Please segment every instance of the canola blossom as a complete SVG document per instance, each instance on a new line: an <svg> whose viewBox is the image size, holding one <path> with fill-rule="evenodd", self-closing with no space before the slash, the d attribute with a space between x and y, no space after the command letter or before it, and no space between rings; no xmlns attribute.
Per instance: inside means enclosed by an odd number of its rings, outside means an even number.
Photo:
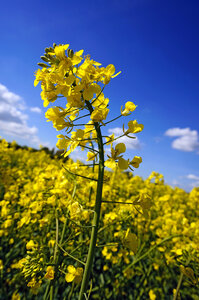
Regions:
<svg viewBox="0 0 199 300"><path fill-rule="evenodd" d="M7 295L7 299L43 299L47 286L57 279L57 297L69 299L70 293L73 287L73 298L77 299L82 278L87 249L90 238L91 225L97 182L85 180L82 176L77 177L65 171L62 167L64 159L58 159L58 155L47 154L44 150L36 151L30 148L23 149L18 147L15 143L9 144L4 140L0 140L0 195L1 199L0 258L0 269L2 283L0 287L0 295ZM105 171L105 175L110 181L105 181L102 196L103 201L96 250L96 260L94 264L92 275L92 285L96 287L90 292L93 299L159 299L172 298L175 292L180 274L184 274L180 292L182 299L188 299L192 295L198 295L199 212L197 208L199 199L199 188L195 188L189 193L179 188L173 188L165 184L163 176L154 172L145 180L130 173L121 172L117 169L113 172ZM93 168L85 166L79 169L79 174L97 178L97 165ZM65 164L67 168L75 172L82 163L68 159ZM54 251L56 247L56 233L58 227L58 265L57 270L53 263ZM62 233L65 225L65 238L62 240Z"/></svg>
<svg viewBox="0 0 199 300"><path fill-rule="evenodd" d="M101 64L95 61L88 55L83 56L83 49L75 52L69 48L69 44L63 45L58 45L54 44L55 47L45 48L45 55L41 57L46 63L38 63L43 68L37 70L35 74L35 87L40 81L42 90L41 95L42 100L45 107L52 103L57 103L57 106L50 107L45 114L48 122L52 122L57 131L64 130L64 134L57 135L58 139L57 146L59 150L64 150L64 155L68 156L79 146L82 150L86 150L97 142L98 138L96 128L96 123L99 126L105 126L106 120L109 114L109 99L105 97L103 91L112 78L118 76L121 72L115 73L115 67L111 64L106 67L102 67ZM144 126L135 120L128 123L129 129L123 134L128 136L129 133L137 133L143 130ZM132 101L125 102L125 108L121 107L121 113L118 117L130 115L137 107ZM116 156L112 165L108 160L107 166L113 168L117 165L121 170L126 170L131 165L122 159L118 160L118 157ZM97 160L99 155L93 150L88 152L88 161L93 160ZM87 122L82 125L77 121L87 117ZM63 108L60 103L60 99L66 103ZM115 139L111 139L111 144L113 143Z"/></svg>

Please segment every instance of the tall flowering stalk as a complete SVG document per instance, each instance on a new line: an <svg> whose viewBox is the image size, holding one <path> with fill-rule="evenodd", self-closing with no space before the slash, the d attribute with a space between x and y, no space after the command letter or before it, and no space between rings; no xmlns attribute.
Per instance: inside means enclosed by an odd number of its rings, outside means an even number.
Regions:
<svg viewBox="0 0 199 300"><path fill-rule="evenodd" d="M137 168L142 161L142 157L136 156L131 160L122 158L127 148L124 143L119 143L115 145L115 141L124 136L131 138L135 138L134 134L143 130L143 125L134 120L128 122L128 130L123 126L123 134L119 137L114 137L114 135L106 136L102 135L101 128L111 122L123 116L128 116L135 110L136 106L133 102L126 102L125 107L121 107L121 114L111 120L106 121L109 113L108 103L109 99L105 97L103 92L106 85L121 72L115 74L115 67L111 64L106 67L102 67L101 64L91 59L89 55L83 56L83 50L75 52L69 48L69 44L63 45L55 45L45 49L45 54L40 58L45 62L37 64L43 68L36 71L35 87L40 81L42 90L41 95L45 107L56 101L57 105L48 109L45 115L48 121L52 121L53 125L57 131L64 131L56 137L58 137L57 148L64 150L64 156L66 157L78 147L87 152L87 161L93 161L98 167L98 177L97 179L75 173L76 176L80 176L86 179L97 181L97 188L95 205L93 210L94 214L89 248L87 257L79 296L79 300L83 299L87 289L93 262L97 238L100 217L101 203L103 202L102 195L104 176L104 167L115 169L126 170L133 167ZM104 145L110 145L110 155L105 159ZM64 107L59 104L64 101ZM51 295L53 286L51 283ZM71 169L66 171L72 173ZM82 123L82 119L87 121Z"/></svg>

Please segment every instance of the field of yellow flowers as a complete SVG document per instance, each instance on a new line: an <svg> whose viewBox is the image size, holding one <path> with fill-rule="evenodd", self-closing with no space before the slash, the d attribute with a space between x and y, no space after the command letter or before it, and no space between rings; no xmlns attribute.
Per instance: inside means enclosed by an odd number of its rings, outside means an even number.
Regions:
<svg viewBox="0 0 199 300"><path fill-rule="evenodd" d="M37 151L30 148L19 148L15 142L9 144L4 140L0 140L0 202L1 212L0 235L1 239L0 246L0 299L46 299L53 279L55 282L54 299L78 299L79 288L82 277L91 231L96 188L96 181L74 175L66 171L69 169L82 175L86 174L93 179L97 178L96 167L88 167L79 161L73 162L70 158L64 160L43 150ZM117 169L113 172L105 171L101 214L94 265L88 290L87 298L94 299L175 299L176 289L180 291L177 299L199 299L198 285L199 221L199 188L195 188L189 193L179 188L173 188L165 184L162 175L154 172L145 180L128 172L123 173Z"/></svg>

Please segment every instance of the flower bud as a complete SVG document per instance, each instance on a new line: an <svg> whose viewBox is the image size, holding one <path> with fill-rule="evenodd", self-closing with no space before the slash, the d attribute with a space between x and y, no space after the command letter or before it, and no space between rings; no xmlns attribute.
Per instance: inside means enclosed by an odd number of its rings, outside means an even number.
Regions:
<svg viewBox="0 0 199 300"><path fill-rule="evenodd" d="M43 68L45 68L49 67L47 64L43 63L38 63L38 67L39 66Z"/></svg>
<svg viewBox="0 0 199 300"><path fill-rule="evenodd" d="M40 57L43 61L48 62L48 58L46 56L42 56Z"/></svg>

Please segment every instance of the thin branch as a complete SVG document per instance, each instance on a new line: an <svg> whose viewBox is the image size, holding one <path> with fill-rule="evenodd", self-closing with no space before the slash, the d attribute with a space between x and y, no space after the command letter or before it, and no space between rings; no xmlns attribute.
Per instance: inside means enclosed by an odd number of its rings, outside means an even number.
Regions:
<svg viewBox="0 0 199 300"><path fill-rule="evenodd" d="M114 243L110 244L98 245L95 246L98 247L110 247L117 246L120 244L116 243Z"/></svg>
<svg viewBox="0 0 199 300"><path fill-rule="evenodd" d="M73 124L73 126L93 126L93 124L91 124L85 123L87 124L82 123L84 124Z"/></svg>
<svg viewBox="0 0 199 300"><path fill-rule="evenodd" d="M90 116L90 114L86 114L86 115L81 116L75 119L74 121L76 121L80 119L85 117Z"/></svg>
<svg viewBox="0 0 199 300"><path fill-rule="evenodd" d="M111 203L124 204L128 204L135 205L135 204L131 202L127 202L113 201L109 201L103 200L101 201L107 203Z"/></svg>
<svg viewBox="0 0 199 300"><path fill-rule="evenodd" d="M79 165L77 166L84 167L88 167L92 166L93 168L93 164L87 164L83 165ZM98 166L99 164L98 163L94 163L94 166Z"/></svg>
<svg viewBox="0 0 199 300"><path fill-rule="evenodd" d="M97 153L99 153L99 151L95 149L91 148L87 146L82 145L80 144L79 146L83 147L89 150L93 151Z"/></svg>
<svg viewBox="0 0 199 300"><path fill-rule="evenodd" d="M124 136L126 135L124 134L120 136L115 138L116 139L110 140L112 141L108 141L104 143L102 144L105 145L112 142L116 141L118 139L123 137Z"/></svg>
<svg viewBox="0 0 199 300"><path fill-rule="evenodd" d="M123 116L121 115L119 115L119 116L103 124L106 125L120 118L121 117Z"/></svg>
<svg viewBox="0 0 199 300"><path fill-rule="evenodd" d="M180 276L177 286L175 294L173 298L173 300L176 300L181 286L184 274L182 273L181 272Z"/></svg>
<svg viewBox="0 0 199 300"><path fill-rule="evenodd" d="M96 179L88 177L78 174L72 172L66 168L65 168L63 164L62 166L68 173L72 175L81 177L85 179L96 181L99 181Z"/></svg>
<svg viewBox="0 0 199 300"><path fill-rule="evenodd" d="M89 226L81 225L77 224L75 221L70 218L66 216L66 218L77 226L81 228L91 228L96 226L94 225L87 225Z"/></svg>
<svg viewBox="0 0 199 300"><path fill-rule="evenodd" d="M68 256L80 263L84 265L85 265L85 263L73 256L64 250L60 244L57 244L60 249Z"/></svg>

